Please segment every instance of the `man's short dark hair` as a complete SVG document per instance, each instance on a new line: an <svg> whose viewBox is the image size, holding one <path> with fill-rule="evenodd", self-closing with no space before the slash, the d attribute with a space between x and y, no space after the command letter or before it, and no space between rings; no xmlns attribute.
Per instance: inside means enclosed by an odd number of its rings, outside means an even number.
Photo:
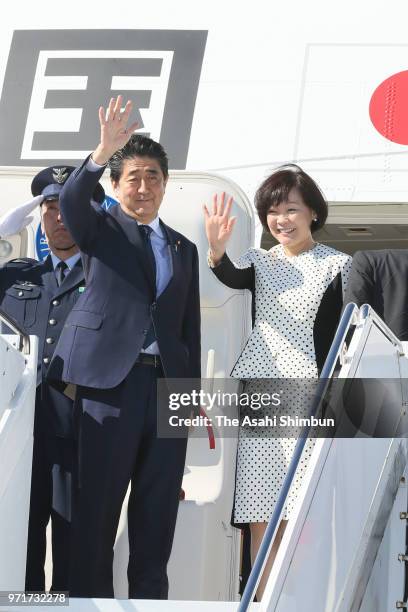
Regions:
<svg viewBox="0 0 408 612"><path fill-rule="evenodd" d="M125 146L118 150L114 154L110 159L108 163L111 179L116 182L120 180L123 170L123 161L137 157L148 157L157 160L163 173L165 180L168 176L168 159L165 151L161 144L141 134L133 134Z"/></svg>
<svg viewBox="0 0 408 612"><path fill-rule="evenodd" d="M264 228L269 232L267 221L267 215L271 206L276 206L288 200L289 193L292 188L297 188L306 206L316 213L317 221L312 223L311 231L314 232L323 227L326 221L328 214L328 204L318 186L314 180L296 164L287 164L276 169L260 186L255 195L255 206L257 210L259 218Z"/></svg>

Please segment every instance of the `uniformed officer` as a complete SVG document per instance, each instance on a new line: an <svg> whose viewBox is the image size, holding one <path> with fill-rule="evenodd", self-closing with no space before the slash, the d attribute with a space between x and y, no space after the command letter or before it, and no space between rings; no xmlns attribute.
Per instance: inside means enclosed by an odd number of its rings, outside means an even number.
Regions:
<svg viewBox="0 0 408 612"><path fill-rule="evenodd" d="M85 289L84 276L79 250L61 219L59 208L59 194L65 181L75 168L67 166L53 166L40 171L32 181L31 190L35 199L0 218L0 235L4 238L6 234L17 233L33 218L27 216L40 202L41 210L41 225L48 242L50 253L43 262L27 259L13 260L0 269L0 307L15 319L26 333L39 336L38 353L38 368L34 431L33 459L26 571L26 591L44 591L45 587L46 528L50 518L52 526L52 552L53 562L52 591L68 591L69 541L71 477L74 449L72 414L72 401L61 392L49 386L45 381L47 369L66 318L72 307ZM94 194L95 201L101 203L105 197L102 187L98 184Z"/></svg>

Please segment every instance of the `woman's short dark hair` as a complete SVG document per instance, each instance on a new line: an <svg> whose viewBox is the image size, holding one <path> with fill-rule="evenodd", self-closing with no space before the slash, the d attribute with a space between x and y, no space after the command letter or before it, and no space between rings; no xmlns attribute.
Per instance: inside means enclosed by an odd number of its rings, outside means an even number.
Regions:
<svg viewBox="0 0 408 612"><path fill-rule="evenodd" d="M270 231L267 224L267 215L271 206L276 205L288 200L289 193L292 188L297 188L305 204L316 213L317 221L312 221L311 231L314 232L323 227L326 221L328 214L328 204L318 186L314 180L296 164L289 164L277 168L260 186L255 195L255 206L260 220L263 226L268 232Z"/></svg>
<svg viewBox="0 0 408 612"><path fill-rule="evenodd" d="M168 176L168 159L165 151L161 144L141 134L133 134L127 143L120 149L113 154L108 163L110 170L110 178L115 182L120 180L123 170L123 160L130 159L137 157L147 157L157 160L163 173L165 180Z"/></svg>

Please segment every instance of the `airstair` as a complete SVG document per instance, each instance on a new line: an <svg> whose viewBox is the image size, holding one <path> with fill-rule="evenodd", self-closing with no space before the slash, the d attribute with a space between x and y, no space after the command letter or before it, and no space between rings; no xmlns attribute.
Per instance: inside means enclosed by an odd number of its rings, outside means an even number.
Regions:
<svg viewBox="0 0 408 612"><path fill-rule="evenodd" d="M26 337L14 322L0 310L0 467L0 591L17 590L24 588L27 532L31 474L34 410L37 370L37 337Z"/></svg>
<svg viewBox="0 0 408 612"><path fill-rule="evenodd" d="M102 610L173 611L240 611L251 610L282 612L303 610L307 612L381 612L404 608L407 502L407 442L403 432L408 393L408 362L404 346L368 306L359 309L350 304L345 310L320 380L319 396L325 393L333 375L339 380L365 378L395 380L394 413L401 417L395 425L396 437L371 439L363 430L352 438L317 438L310 465L292 517L286 530L262 600L258 603L252 603L263 562L267 556L306 437L299 439L281 495L241 601L204 601L207 593L191 593L191 600L152 601L110 600L70 600L70 611ZM30 430L33 416L34 348L25 355L8 334L0 338L0 361L6 383L1 389L0 451L1 455L0 508L2 543L0 554L0 591L22 590L24 582L24 556L29 482ZM171 561L174 576L185 569L186 576L195 570L201 574L200 583L206 585L205 573L211 571L211 555L202 555L206 530L211 534L217 524L217 500L215 495L212 500L190 505L188 512L181 506L176 542ZM240 558L231 554L223 579L228 581L237 571ZM8 607L3 595L0 610L25 610L28 604ZM211 452L202 445L201 465L205 467L205 455ZM213 508L206 518L214 525L205 524L206 504ZM361 413L362 424L371 405L365 405ZM217 557L217 539L210 542L213 553ZM193 556L186 562L189 549L194 549ZM195 558L196 567L189 567Z"/></svg>

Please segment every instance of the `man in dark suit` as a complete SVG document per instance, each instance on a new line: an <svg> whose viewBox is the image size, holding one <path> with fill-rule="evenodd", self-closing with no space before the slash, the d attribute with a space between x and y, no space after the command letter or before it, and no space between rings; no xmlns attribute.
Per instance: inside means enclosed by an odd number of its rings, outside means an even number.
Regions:
<svg viewBox="0 0 408 612"><path fill-rule="evenodd" d="M131 102L121 113L122 97L111 100L106 113L100 108L101 140L95 151L68 179L60 196L63 219L82 251L88 289L76 304L68 318L53 360L51 376L77 385L78 435L79 445L78 493L73 513L71 595L86 597L113 597L112 563L114 543L123 499L131 481L128 515L130 557L128 567L129 597L166 599L168 595L167 565L172 546L186 451L186 438L173 439L157 437L156 385L158 377L200 377L200 316L197 248L188 239L163 223L158 216L168 177L167 156L160 144L144 136L131 135L137 124L127 128ZM105 212L91 203L92 193L108 162L111 170L111 182L119 204Z"/></svg>
<svg viewBox="0 0 408 612"><path fill-rule="evenodd" d="M46 552L46 527L51 517L53 569L52 586L53 591L63 591L68 589L69 550L69 534L71 507L70 494L73 454L72 401L46 383L45 378L53 352L67 316L72 307L84 289L84 275L78 248L62 221L59 209L59 194L65 181L74 168L57 166L48 168L35 175L31 188L35 199L4 215L0 221L0 233L3 237L19 231L33 219L29 215L37 205L41 205L41 224L51 252L43 262L27 259L12 260L0 269L0 308L12 317L28 334L39 336L32 473L25 587L27 591L45 591L44 567ZM99 186L99 199L103 199L103 189Z"/></svg>
<svg viewBox="0 0 408 612"><path fill-rule="evenodd" d="M357 252L353 257L352 267L345 294L345 303L353 302L360 306L365 303L371 306L401 341L408 340L408 250L391 250L367 251Z"/></svg>

